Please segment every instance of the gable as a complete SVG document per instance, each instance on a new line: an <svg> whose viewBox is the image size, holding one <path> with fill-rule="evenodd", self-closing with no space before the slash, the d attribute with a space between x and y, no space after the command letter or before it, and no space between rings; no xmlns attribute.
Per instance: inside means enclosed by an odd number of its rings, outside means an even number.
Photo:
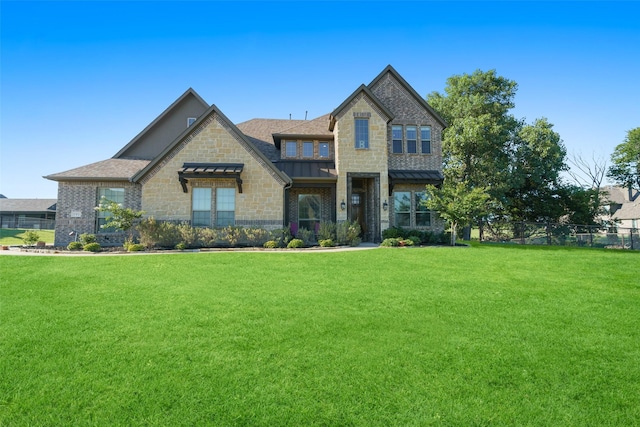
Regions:
<svg viewBox="0 0 640 427"><path fill-rule="evenodd" d="M141 132L116 154L114 158L142 159L151 160L157 156L179 135L188 127L188 118L197 118L203 114L209 106L193 89L190 88L182 95L163 112Z"/></svg>
<svg viewBox="0 0 640 427"><path fill-rule="evenodd" d="M219 154L227 161L234 153L234 149L241 148L258 164L266 170L268 174L282 185L290 182L290 178L276 168L270 160L252 144L249 139L213 104L193 125L184 131L143 169L134 176L132 180L143 184L188 146L192 141L197 140L199 144L210 145L212 150L217 150L216 143L224 140L227 146L232 139L234 147L226 146ZM188 162L203 161L221 161L216 159L208 160L193 158ZM204 141L202 136L198 136L205 131Z"/></svg>
<svg viewBox="0 0 640 427"><path fill-rule="evenodd" d="M437 124L442 128L446 127L446 122L397 72L394 68L389 65L367 86L375 96L394 116L395 120L400 121L406 121L415 123L422 122L422 123L429 122L433 124Z"/></svg>

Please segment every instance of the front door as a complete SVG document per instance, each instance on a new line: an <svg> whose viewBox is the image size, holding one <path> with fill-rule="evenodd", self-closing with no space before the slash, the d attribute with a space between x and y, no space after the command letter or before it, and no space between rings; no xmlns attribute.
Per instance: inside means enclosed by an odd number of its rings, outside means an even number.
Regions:
<svg viewBox="0 0 640 427"><path fill-rule="evenodd" d="M366 216L366 193L362 192L352 192L351 198L350 221L352 222L356 222L360 225L361 231L360 236L361 238L366 235L367 231Z"/></svg>

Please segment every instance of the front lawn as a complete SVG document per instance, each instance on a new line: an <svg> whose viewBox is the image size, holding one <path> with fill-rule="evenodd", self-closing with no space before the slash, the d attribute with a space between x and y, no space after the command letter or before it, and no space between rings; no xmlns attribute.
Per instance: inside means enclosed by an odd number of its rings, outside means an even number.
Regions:
<svg viewBox="0 0 640 427"><path fill-rule="evenodd" d="M8 229L0 228L0 245L24 245L23 239L24 235L27 231L34 231L39 234L40 241L43 241L49 244L53 244L55 232L52 230L12 229Z"/></svg>
<svg viewBox="0 0 640 427"><path fill-rule="evenodd" d="M640 253L632 252L558 248L479 246L464 248L404 248L325 253L239 252L84 257L0 256L0 425L306 425L357 426L460 425L637 425L640 415Z"/></svg>

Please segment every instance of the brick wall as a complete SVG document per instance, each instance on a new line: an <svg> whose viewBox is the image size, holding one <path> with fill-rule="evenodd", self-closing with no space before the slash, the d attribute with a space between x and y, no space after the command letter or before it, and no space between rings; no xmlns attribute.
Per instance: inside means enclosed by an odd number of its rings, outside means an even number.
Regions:
<svg viewBox="0 0 640 427"><path fill-rule="evenodd" d="M387 151L389 155L389 169L396 169L400 170L411 169L442 170L442 125L425 109L415 99L391 74L386 74L371 90L382 103L395 115L387 130ZM405 152L400 154L393 154L391 144L391 125L404 125L431 126L431 154L410 154Z"/></svg>
<svg viewBox="0 0 640 427"><path fill-rule="evenodd" d="M70 236L69 232L96 234L99 243L104 246L110 246L121 245L124 241L124 233L104 233L97 229L97 213L95 209L98 203L98 188L125 188L125 206L137 210L141 210L141 186L126 181L116 182L58 182L58 197L56 213L55 246L67 246L70 242L75 240L75 236Z"/></svg>

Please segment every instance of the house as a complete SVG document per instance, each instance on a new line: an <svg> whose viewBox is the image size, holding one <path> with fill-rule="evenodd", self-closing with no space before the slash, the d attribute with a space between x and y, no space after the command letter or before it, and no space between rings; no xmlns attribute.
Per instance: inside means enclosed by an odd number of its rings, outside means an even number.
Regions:
<svg viewBox="0 0 640 427"><path fill-rule="evenodd" d="M382 231L391 226L443 231L443 222L419 202L425 198L424 184L441 184L443 179L441 136L446 123L392 66L387 66L371 83L358 87L331 112L311 120L255 119L237 124L232 123L216 105L208 105L193 89L189 89L129 143L110 159L44 177L59 183L56 225L56 245L68 245L70 231L96 233L102 244L114 243L117 236L100 229L107 215L94 211L99 199L103 197L144 212L158 220L184 221L201 227L248 226L272 229L290 226L293 232L302 228L316 230L320 222L359 221L364 241L380 242Z"/></svg>
<svg viewBox="0 0 640 427"><path fill-rule="evenodd" d="M608 186L603 188L603 192L605 192L608 203L606 206L608 213L607 221L616 225L614 226L622 232L632 229L637 230L640 228L640 191L629 188L625 188L617 186Z"/></svg>
<svg viewBox="0 0 640 427"><path fill-rule="evenodd" d="M42 229L54 229L56 210L56 199L15 199L7 198L0 194L0 228Z"/></svg>

